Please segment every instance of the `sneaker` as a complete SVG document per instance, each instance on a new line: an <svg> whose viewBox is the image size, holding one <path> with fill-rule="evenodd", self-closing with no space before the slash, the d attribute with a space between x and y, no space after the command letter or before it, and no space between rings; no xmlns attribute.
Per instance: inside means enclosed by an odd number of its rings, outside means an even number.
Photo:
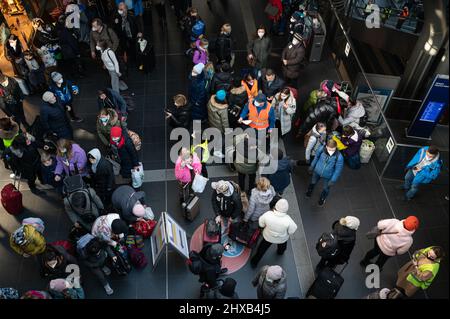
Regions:
<svg viewBox="0 0 450 319"><path fill-rule="evenodd" d="M112 295L114 292L112 288L111 288L109 284L108 284L104 286L105 291L107 295Z"/></svg>
<svg viewBox="0 0 450 319"><path fill-rule="evenodd" d="M214 151L213 154L215 157L221 158L225 158L225 155L220 151Z"/></svg>
<svg viewBox="0 0 450 319"><path fill-rule="evenodd" d="M72 122L77 122L78 123L83 122L83 119L78 117L74 117L70 119Z"/></svg>
<svg viewBox="0 0 450 319"><path fill-rule="evenodd" d="M105 265L102 269L103 273L107 276L109 276L111 274L111 270L106 266Z"/></svg>
<svg viewBox="0 0 450 319"><path fill-rule="evenodd" d="M326 200L325 198L320 198L318 202L319 207L322 207L324 204Z"/></svg>

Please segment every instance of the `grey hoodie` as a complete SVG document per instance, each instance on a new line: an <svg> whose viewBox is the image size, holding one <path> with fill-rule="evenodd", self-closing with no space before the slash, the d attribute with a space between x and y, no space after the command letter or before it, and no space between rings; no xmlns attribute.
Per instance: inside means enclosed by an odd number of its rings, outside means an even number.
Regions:
<svg viewBox="0 0 450 319"><path fill-rule="evenodd" d="M253 286L257 287L257 295L258 299L284 299L287 289L286 274L283 270L282 278L277 282L270 282L266 280L266 276L269 266L266 265L262 267L252 282Z"/></svg>
<svg viewBox="0 0 450 319"><path fill-rule="evenodd" d="M258 221L259 217L271 209L269 205L272 200L276 194L275 190L274 190L273 186L269 186L271 187L266 191L261 191L256 188L252 189L249 201L249 206L244 218L245 221L252 221L254 222Z"/></svg>
<svg viewBox="0 0 450 319"><path fill-rule="evenodd" d="M346 109L344 112L344 117L339 116L339 121L342 126L349 125L353 127L355 124L359 126L360 118L365 115L365 109L361 102L357 101L356 105Z"/></svg>
<svg viewBox="0 0 450 319"><path fill-rule="evenodd" d="M317 131L315 124L311 130L311 134L306 147L305 156L305 158L308 162L311 158L311 156L315 156L315 154L318 148L325 143L326 136L326 132L321 134Z"/></svg>

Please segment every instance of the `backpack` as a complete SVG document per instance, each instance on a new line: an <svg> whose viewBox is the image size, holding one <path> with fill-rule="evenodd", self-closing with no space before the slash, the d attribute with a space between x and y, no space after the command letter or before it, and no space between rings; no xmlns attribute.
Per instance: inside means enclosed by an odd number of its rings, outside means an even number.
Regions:
<svg viewBox="0 0 450 319"><path fill-rule="evenodd" d="M187 261L188 266L191 272L196 275L199 275L203 268L203 261L199 253L195 251L191 251L189 254L189 258Z"/></svg>
<svg viewBox="0 0 450 319"><path fill-rule="evenodd" d="M206 222L206 228L205 226L206 233L208 237L215 237L219 235L220 235L221 230L221 226L220 223L215 223L217 222L213 219L208 219Z"/></svg>
<svg viewBox="0 0 450 319"><path fill-rule="evenodd" d="M67 200L73 212L74 212L86 223L93 223L97 218L97 216L91 212L94 204L98 209L97 205L93 201L93 200L88 189L81 189L75 191L71 193L67 196ZM81 214L78 213L73 207L69 196L77 192L81 192L88 195L89 203L90 203L90 207L88 210L86 207L85 211Z"/></svg>
<svg viewBox="0 0 450 319"><path fill-rule="evenodd" d="M140 137L136 132L129 130L128 129L128 134L137 152L138 151L140 150L142 145L142 141Z"/></svg>
<svg viewBox="0 0 450 319"><path fill-rule="evenodd" d="M128 247L128 252L131 264L136 268L138 269L142 269L146 267L148 263L148 261L145 255L142 251L142 250L136 247Z"/></svg>
<svg viewBox="0 0 450 319"><path fill-rule="evenodd" d="M197 38L203 34L204 34L205 30L205 23L201 20L200 19L196 21L196 22L193 26L191 30L193 37L194 35L196 39Z"/></svg>
<svg viewBox="0 0 450 319"><path fill-rule="evenodd" d="M336 234L332 232L328 233L323 233L319 239L316 245L316 249L320 257L324 258L325 259L330 259L334 257L338 254L339 250L339 246L338 239Z"/></svg>
<svg viewBox="0 0 450 319"><path fill-rule="evenodd" d="M67 196L68 196L78 191L83 191L87 189L87 186L83 180L81 175L77 174L78 175L69 176L65 177L63 181L63 193Z"/></svg>
<svg viewBox="0 0 450 319"><path fill-rule="evenodd" d="M114 262L111 258L111 265L116 274L120 276L124 276L131 272L131 265L121 252L114 250L115 257L118 259Z"/></svg>

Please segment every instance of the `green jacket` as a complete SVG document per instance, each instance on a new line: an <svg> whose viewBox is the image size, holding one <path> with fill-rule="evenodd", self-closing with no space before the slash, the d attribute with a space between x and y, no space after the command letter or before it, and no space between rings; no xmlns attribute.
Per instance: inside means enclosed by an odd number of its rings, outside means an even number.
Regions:
<svg viewBox="0 0 450 319"><path fill-rule="evenodd" d="M228 112L228 104L222 104L218 103L215 99L216 95L212 95L207 105L209 125L218 129L223 133L225 132L225 129L229 127Z"/></svg>
<svg viewBox="0 0 450 319"><path fill-rule="evenodd" d="M97 122L96 127L98 136L101 142L107 147L110 143L110 133L113 126L121 127L121 122L116 111L112 109L107 109L110 116L110 119L106 125L105 124L104 126L100 120L100 116L97 117Z"/></svg>

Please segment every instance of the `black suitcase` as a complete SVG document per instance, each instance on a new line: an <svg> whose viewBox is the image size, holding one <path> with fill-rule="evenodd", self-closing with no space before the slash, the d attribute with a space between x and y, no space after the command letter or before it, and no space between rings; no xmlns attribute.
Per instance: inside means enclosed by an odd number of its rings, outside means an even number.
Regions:
<svg viewBox="0 0 450 319"><path fill-rule="evenodd" d="M319 273L317 277L307 292L306 297L312 297L318 299L333 299L335 298L344 282L344 278L340 275L347 265L345 264L342 270L338 274L334 269L327 267L323 268Z"/></svg>

